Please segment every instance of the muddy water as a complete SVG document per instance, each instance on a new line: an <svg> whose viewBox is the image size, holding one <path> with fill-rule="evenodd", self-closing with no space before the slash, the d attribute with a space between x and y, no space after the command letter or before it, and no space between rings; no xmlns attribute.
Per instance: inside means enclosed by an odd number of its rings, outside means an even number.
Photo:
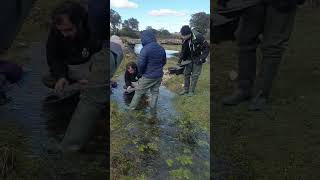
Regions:
<svg viewBox="0 0 320 180"><path fill-rule="evenodd" d="M44 52L45 52L40 43L35 43L32 48L28 49L25 53L24 58L28 59L30 63L25 66L25 72L22 81L15 85L10 88L7 94L11 99L10 103L2 106L0 112L2 121L13 121L15 122L24 129L28 139L30 140L34 153L37 154L41 152L48 141L50 128L49 125L51 120L59 122L63 121L67 121L70 117L65 114L61 113L57 113L57 116L54 116L55 113L45 112L50 109L43 104L43 100L50 91L41 83L41 77L43 73L47 70L46 66L46 62ZM72 106L68 106L71 113L73 111L74 105ZM51 114L49 117L47 113Z"/></svg>
<svg viewBox="0 0 320 180"><path fill-rule="evenodd" d="M161 85L157 113L156 121L151 123L145 116L149 111L146 105L142 111L142 116L129 117L123 120L124 121L121 133L131 139L132 143L127 144L121 151L126 156L133 156L133 158L140 159L140 163L136 164L141 171L140 173L144 174L148 177L154 179L162 179L178 177L186 180L187 176L191 179L209 179L209 136L194 124L191 126L192 132L188 132L186 129L182 128L180 123L177 121L182 117L180 113L176 112L172 103L171 102L176 95ZM117 88L113 89L112 100L117 103L120 111L125 112L128 101L123 94L123 89L124 81L122 76L117 79L118 84ZM148 148L142 149L151 144L153 148ZM181 138L183 133L185 138ZM114 137L112 133L110 137ZM135 172L131 172L133 176Z"/></svg>

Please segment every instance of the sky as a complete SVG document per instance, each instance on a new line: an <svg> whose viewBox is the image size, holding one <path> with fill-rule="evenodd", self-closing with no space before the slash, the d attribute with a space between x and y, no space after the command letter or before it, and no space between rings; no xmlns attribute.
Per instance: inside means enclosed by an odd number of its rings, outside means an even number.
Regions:
<svg viewBox="0 0 320 180"><path fill-rule="evenodd" d="M175 32L179 32L181 27L184 25L188 25L192 14L199 12L205 12L210 15L210 0L110 0L110 8L111 8L119 13L123 21L132 17L137 19L139 22L139 30L144 30L147 26L151 26L155 29L163 28L168 30L172 33Z"/></svg>

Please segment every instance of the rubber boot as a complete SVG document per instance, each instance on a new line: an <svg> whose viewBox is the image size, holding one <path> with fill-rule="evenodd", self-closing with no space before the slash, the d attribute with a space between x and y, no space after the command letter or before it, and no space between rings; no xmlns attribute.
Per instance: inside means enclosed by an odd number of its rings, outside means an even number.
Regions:
<svg viewBox="0 0 320 180"><path fill-rule="evenodd" d="M151 111L154 115L156 113L156 109L158 98L158 94L154 94L153 96L152 94L151 102L150 103Z"/></svg>
<svg viewBox="0 0 320 180"><path fill-rule="evenodd" d="M137 107L139 103L142 96L142 94L141 94L137 91L136 91L133 98L132 99L132 100L128 108L131 112L131 110L136 110Z"/></svg>
<svg viewBox="0 0 320 180"><path fill-rule="evenodd" d="M222 104L225 105L237 105L242 102L245 101L249 100L251 96L251 85L250 81L246 81L242 80L243 81L239 81L238 86L231 95L223 98L222 100Z"/></svg>
<svg viewBox="0 0 320 180"><path fill-rule="evenodd" d="M257 89L257 93L250 103L249 108L250 111L257 111L264 110L267 106L267 99L269 98L272 87L273 81L277 74L280 62L281 61L265 61L267 62L263 62L259 80L258 79Z"/></svg>
<svg viewBox="0 0 320 180"><path fill-rule="evenodd" d="M191 82L191 90L188 95L190 97L194 95L198 80L198 76L195 76L190 79L192 79Z"/></svg>
<svg viewBox="0 0 320 180"><path fill-rule="evenodd" d="M190 76L188 76L184 78L184 90L179 93L179 95L185 95L189 93L190 81Z"/></svg>

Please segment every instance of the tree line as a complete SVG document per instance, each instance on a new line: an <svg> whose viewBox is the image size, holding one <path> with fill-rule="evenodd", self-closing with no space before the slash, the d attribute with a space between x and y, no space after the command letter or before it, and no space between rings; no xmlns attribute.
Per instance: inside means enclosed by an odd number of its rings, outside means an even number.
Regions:
<svg viewBox="0 0 320 180"><path fill-rule="evenodd" d="M110 19L111 35L125 36L133 38L139 38L139 21L133 17L123 21L121 15L117 12L111 8L110 13ZM192 14L191 18L189 22L190 27L195 29L197 31L205 35L205 37L209 39L210 35L209 36L210 30L210 14L208 14L204 12L200 12L198 13ZM177 35L175 34L170 33L168 30L163 28L159 29L155 29L151 26L149 26L145 29L150 29L154 31L158 38L176 38Z"/></svg>

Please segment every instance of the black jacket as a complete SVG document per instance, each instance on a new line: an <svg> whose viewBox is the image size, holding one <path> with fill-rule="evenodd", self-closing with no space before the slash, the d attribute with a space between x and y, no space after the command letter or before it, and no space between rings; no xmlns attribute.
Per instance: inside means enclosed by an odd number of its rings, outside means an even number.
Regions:
<svg viewBox="0 0 320 180"><path fill-rule="evenodd" d="M209 49L209 44L201 34L195 31L193 31L192 36L189 40L185 40L182 45L182 49L181 50L179 63L186 60L192 60L193 62L194 63L199 65L205 62L210 50Z"/></svg>
<svg viewBox="0 0 320 180"><path fill-rule="evenodd" d="M88 16L86 15L82 20L82 26L78 28L79 33L75 39L71 39L65 38L54 26L50 30L49 35L47 40L46 49L47 62L52 76L58 79L63 77L68 78L68 65L74 65L81 64L86 62L90 59L91 55L100 50L102 46L101 45L101 41L96 40L91 36L88 24ZM85 47L89 52L89 57L83 57L82 52ZM85 9L82 10L85 11Z"/></svg>
<svg viewBox="0 0 320 180"><path fill-rule="evenodd" d="M125 82L125 84L127 87L132 86L132 82L137 82L140 77L141 79L141 75L139 74L137 66L134 66L133 69L135 69L135 73L134 74L130 74L127 69L124 76Z"/></svg>

